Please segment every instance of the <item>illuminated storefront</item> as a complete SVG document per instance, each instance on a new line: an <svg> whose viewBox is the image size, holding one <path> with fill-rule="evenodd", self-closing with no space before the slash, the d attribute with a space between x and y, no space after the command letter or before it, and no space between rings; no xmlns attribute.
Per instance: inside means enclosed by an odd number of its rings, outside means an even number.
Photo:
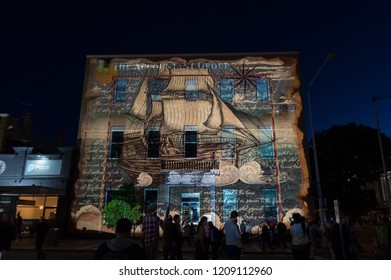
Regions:
<svg viewBox="0 0 391 280"><path fill-rule="evenodd" d="M61 224L66 218L66 194L69 184L71 163L73 148L58 148L58 153L54 154L47 154L35 153L33 147L13 147L14 153L10 154L0 154L0 212L8 212L14 215L19 211L22 216L25 224L31 224L43 216L55 224Z"/></svg>
<svg viewBox="0 0 391 280"><path fill-rule="evenodd" d="M85 82L79 128L80 151L79 176L75 186L76 197L72 207L72 215L77 229L107 230L102 222L101 212L107 200L107 194L118 189L123 183L133 183L143 196L143 210L152 203L158 207L160 216L168 206L173 213L179 213L184 218L197 223L200 216L206 215L218 225L227 220L230 211L238 209L240 217L256 225L267 219L277 220L283 218L289 210L305 207L302 198L306 195L309 182L306 155L303 145L303 116L298 73L298 55L294 53L280 53L276 54L214 55L169 57L93 56L87 58Z"/></svg>

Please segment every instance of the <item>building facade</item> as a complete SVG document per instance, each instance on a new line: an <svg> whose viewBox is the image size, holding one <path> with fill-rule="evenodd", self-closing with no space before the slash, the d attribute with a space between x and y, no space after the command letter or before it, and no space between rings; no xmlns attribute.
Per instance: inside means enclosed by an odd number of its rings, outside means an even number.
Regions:
<svg viewBox="0 0 391 280"><path fill-rule="evenodd" d="M75 185L75 199L72 206L72 217L76 228L105 231L101 212L111 192L117 190L123 184L134 184L141 196L144 211L150 205L156 205L161 216L167 208L192 222L197 222L204 214L218 226L228 219L230 211L237 210L241 218L245 219L256 225L268 219L278 220L284 218L289 211L306 210L302 198L306 195L309 184L307 161L304 146L304 116L301 99L297 52L271 54L151 56L147 57L125 56L87 56L85 80L78 136L80 145L79 175Z"/></svg>
<svg viewBox="0 0 391 280"><path fill-rule="evenodd" d="M19 129L19 125L17 120L8 114L1 114L0 133L1 138L0 169L0 214L6 212L14 216L19 212L23 218L23 228L32 228L42 215L54 226L59 227L63 230L65 225L68 221L69 211L68 190L71 185L71 172L73 156L73 148L63 147L56 148L44 146L31 139L29 133L31 126L31 118L29 115L25 116L24 126L22 130ZM30 231L26 230L25 233L30 235Z"/></svg>

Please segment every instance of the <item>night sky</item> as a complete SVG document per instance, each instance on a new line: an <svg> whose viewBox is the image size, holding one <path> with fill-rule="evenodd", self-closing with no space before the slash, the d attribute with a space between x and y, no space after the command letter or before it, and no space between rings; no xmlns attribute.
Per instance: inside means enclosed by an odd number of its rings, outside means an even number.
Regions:
<svg viewBox="0 0 391 280"><path fill-rule="evenodd" d="M86 55L135 55L150 54L229 53L300 52L300 72L305 109L308 113L307 87L331 51L336 53L335 59L328 61L311 88L312 107L315 130L320 131L330 128L334 124L341 125L354 122L376 128L372 96L391 96L391 55L391 2L387 1L293 1L184 1L156 1L144 1L139 5L127 0L125 5L119 1L93 2L88 6L87 1L74 6L62 5L55 1L45 5L37 1L24 3L12 1L1 5L2 14L0 18L1 94L0 113L8 113L22 120L25 111L33 116L33 136L54 145L58 132L65 132L67 145L72 146L76 144L83 85ZM376 102L381 131L391 137L391 99L383 99Z"/></svg>

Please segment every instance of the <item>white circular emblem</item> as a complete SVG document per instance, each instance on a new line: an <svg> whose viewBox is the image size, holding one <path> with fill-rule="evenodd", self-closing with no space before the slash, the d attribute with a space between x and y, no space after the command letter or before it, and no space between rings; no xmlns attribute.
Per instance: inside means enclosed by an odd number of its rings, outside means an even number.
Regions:
<svg viewBox="0 0 391 280"><path fill-rule="evenodd" d="M6 169L6 163L4 161L0 160L0 174L2 174Z"/></svg>

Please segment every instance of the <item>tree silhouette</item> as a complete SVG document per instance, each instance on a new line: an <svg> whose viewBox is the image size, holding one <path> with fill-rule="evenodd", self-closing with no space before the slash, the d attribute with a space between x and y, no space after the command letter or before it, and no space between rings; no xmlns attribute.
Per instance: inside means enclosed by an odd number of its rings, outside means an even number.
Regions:
<svg viewBox="0 0 391 280"><path fill-rule="evenodd" d="M354 123L349 123L345 125L334 125L329 129L316 134L319 168L323 196L326 200L329 207L332 207L334 198L340 200L341 209L348 215L352 216L364 213L376 207L375 191L364 191L362 187L369 183L378 180L381 173L383 172L377 130L363 125L357 125ZM391 147L391 139L383 134L381 134L385 156L390 155ZM387 163L389 158L386 156Z"/></svg>

